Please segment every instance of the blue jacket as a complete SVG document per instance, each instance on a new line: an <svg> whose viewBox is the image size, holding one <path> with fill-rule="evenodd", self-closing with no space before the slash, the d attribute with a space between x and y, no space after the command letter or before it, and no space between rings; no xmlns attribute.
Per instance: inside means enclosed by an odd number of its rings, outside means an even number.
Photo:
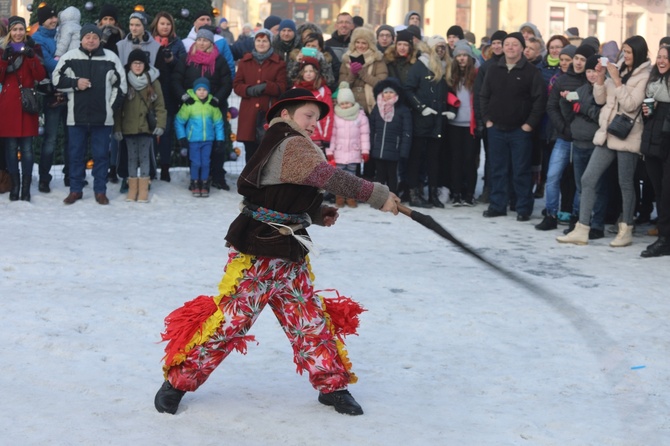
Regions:
<svg viewBox="0 0 670 446"><path fill-rule="evenodd" d="M220 109L210 104L212 97L210 94L204 103L197 97L191 88L187 92L196 102L191 105L184 103L181 107L175 118L175 130L177 139L187 138L189 142L218 141L224 141L223 118Z"/></svg>
<svg viewBox="0 0 670 446"><path fill-rule="evenodd" d="M54 56L56 49L56 44L55 37L57 29L49 30L45 28L41 27L32 35L34 41L39 44L42 50L43 64L46 69L48 77L51 77L52 73L56 66L58 61L54 60Z"/></svg>

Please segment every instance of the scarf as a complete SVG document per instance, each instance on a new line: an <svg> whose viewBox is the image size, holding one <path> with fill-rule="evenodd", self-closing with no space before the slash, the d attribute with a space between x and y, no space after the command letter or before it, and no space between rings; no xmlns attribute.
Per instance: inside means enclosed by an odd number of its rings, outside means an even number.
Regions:
<svg viewBox="0 0 670 446"><path fill-rule="evenodd" d="M186 59L187 64L197 65L201 65L201 76L206 77L207 72L208 73L213 75L215 71L215 63L216 59L219 54L218 48L212 44L212 51L208 53L197 50L188 53L187 60Z"/></svg>
<svg viewBox="0 0 670 446"><path fill-rule="evenodd" d="M294 86L298 88L303 88L312 91L318 90L314 87L315 81L307 81L301 80L295 82Z"/></svg>
<svg viewBox="0 0 670 446"><path fill-rule="evenodd" d="M273 54L274 52L273 48L270 48L267 52L263 53L258 53L254 48L251 53L253 58L260 64L261 64Z"/></svg>
<svg viewBox="0 0 670 446"><path fill-rule="evenodd" d="M168 37L162 37L158 35L157 34L154 38L158 44L162 47L167 47L170 42Z"/></svg>
<svg viewBox="0 0 670 446"><path fill-rule="evenodd" d="M651 82L647 84L646 91L646 96L654 98L656 101L670 103L670 92L668 88L667 80L664 76L659 79Z"/></svg>
<svg viewBox="0 0 670 446"><path fill-rule="evenodd" d="M380 115L385 122L392 122L394 115L394 107L399 98L397 94L392 100L386 101L383 100L383 93L380 93L377 97L377 103Z"/></svg>
<svg viewBox="0 0 670 446"><path fill-rule="evenodd" d="M547 59L547 65L551 67L555 67L559 65L560 59L561 58L554 58L550 55L547 55L546 61Z"/></svg>
<svg viewBox="0 0 670 446"><path fill-rule="evenodd" d="M354 105L347 109L342 109L339 104L335 105L334 110L335 114L339 117L346 120L352 121L356 119L358 115L360 110L360 106L358 103L354 103Z"/></svg>

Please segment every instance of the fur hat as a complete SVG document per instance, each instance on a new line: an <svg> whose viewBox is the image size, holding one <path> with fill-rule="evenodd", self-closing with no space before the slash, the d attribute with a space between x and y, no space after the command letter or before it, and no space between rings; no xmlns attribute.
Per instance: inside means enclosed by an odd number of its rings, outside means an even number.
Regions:
<svg viewBox="0 0 670 446"><path fill-rule="evenodd" d="M150 66L149 59L147 53L141 49L137 48L130 52L126 65L126 70L129 70L133 62L138 61L143 63L145 72L149 70Z"/></svg>
<svg viewBox="0 0 670 446"><path fill-rule="evenodd" d="M354 29L352 33L348 49L351 53L355 51L355 42L360 39L362 39L366 41L368 45L369 49L376 50L376 40L375 35L373 31L365 27L360 27Z"/></svg>
<svg viewBox="0 0 670 446"><path fill-rule="evenodd" d="M490 41L492 42L498 40L502 42L506 37L507 36L507 32L503 30L496 30L491 36Z"/></svg>
<svg viewBox="0 0 670 446"><path fill-rule="evenodd" d="M457 25L453 25L448 29L446 34L447 36L454 35L458 37L460 40L464 39L464 33L463 28Z"/></svg>
<svg viewBox="0 0 670 446"><path fill-rule="evenodd" d="M196 39L199 38L204 38L208 40L213 43L214 41L214 35L211 31L207 29L203 29L203 27L201 27L198 31L196 35Z"/></svg>
<svg viewBox="0 0 670 446"><path fill-rule="evenodd" d="M101 6L99 14L98 19L101 20L105 17L112 17L118 24L118 10L116 6L111 4L105 4Z"/></svg>
<svg viewBox="0 0 670 446"><path fill-rule="evenodd" d="M438 44L447 45L447 40L446 42L445 38L440 35L434 35L428 38L427 38L426 42L431 49L438 45Z"/></svg>
<svg viewBox="0 0 670 446"><path fill-rule="evenodd" d="M526 49L525 48L525 40L521 32L514 32L507 34L505 38L504 37L503 42L509 38L513 38L518 40L521 44L522 48Z"/></svg>
<svg viewBox="0 0 670 446"><path fill-rule="evenodd" d="M460 40L454 45L453 56L454 58L461 54L465 54L470 57L474 59L474 54L471 46L469 42L465 40Z"/></svg>
<svg viewBox="0 0 670 446"><path fill-rule="evenodd" d="M193 85L193 89L194 93L197 89L201 88L205 88L209 93L211 90L210 83L208 79L204 77L202 77L195 79Z"/></svg>
<svg viewBox="0 0 670 446"><path fill-rule="evenodd" d="M44 22L53 17L57 17L57 13L55 11L52 7L48 5L41 6L43 7L38 8L37 13L38 22L40 26L43 25Z"/></svg>
<svg viewBox="0 0 670 446"><path fill-rule="evenodd" d="M89 23L84 25L83 25L80 32L80 39L83 40L83 39L87 34L91 33L95 34L100 38L102 38L102 34L100 29L94 24Z"/></svg>
<svg viewBox="0 0 670 446"><path fill-rule="evenodd" d="M316 104L320 110L320 115L319 120L320 120L326 117L330 111L330 106L326 103L315 97L310 91L303 88L294 88L288 90L281 95L268 111L266 115L266 120L268 123L277 116L282 109L288 104L298 102L311 102Z"/></svg>
<svg viewBox="0 0 670 446"><path fill-rule="evenodd" d="M346 102L352 103L356 103L356 101L353 92L350 88L349 83L344 81L339 84L337 98L337 103L340 104Z"/></svg>
<svg viewBox="0 0 670 446"><path fill-rule="evenodd" d="M377 39L379 36L380 32L385 30L390 32L390 33L395 40L396 36L396 33L394 29L394 28L389 25L385 24L383 24L377 28L376 33Z"/></svg>

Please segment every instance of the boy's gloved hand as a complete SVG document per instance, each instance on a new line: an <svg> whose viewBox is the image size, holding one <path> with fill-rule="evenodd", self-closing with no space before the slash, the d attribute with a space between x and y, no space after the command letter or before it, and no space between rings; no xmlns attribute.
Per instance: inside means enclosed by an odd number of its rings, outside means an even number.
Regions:
<svg viewBox="0 0 670 446"><path fill-rule="evenodd" d="M422 115L424 116L428 116L432 114L437 114L437 111L429 107L425 107L422 111Z"/></svg>
<svg viewBox="0 0 670 446"><path fill-rule="evenodd" d="M195 103L195 101L191 96L186 93L182 95L181 100L182 102L186 104L191 105Z"/></svg>

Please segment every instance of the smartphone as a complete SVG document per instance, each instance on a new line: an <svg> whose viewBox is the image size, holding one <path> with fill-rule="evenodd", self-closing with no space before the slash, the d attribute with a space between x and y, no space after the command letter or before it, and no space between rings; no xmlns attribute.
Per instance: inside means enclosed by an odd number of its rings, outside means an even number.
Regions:
<svg viewBox="0 0 670 446"><path fill-rule="evenodd" d="M571 101L575 101L579 100L579 96L577 92L573 91L570 91L566 96L566 100Z"/></svg>
<svg viewBox="0 0 670 446"><path fill-rule="evenodd" d="M359 55L361 56L351 57L350 58L350 63L358 62L359 63L362 65L366 64L365 63L365 59L363 55Z"/></svg>
<svg viewBox="0 0 670 446"><path fill-rule="evenodd" d="M316 57L317 55L318 50L315 48L307 47L303 47L301 50L301 51L304 56L311 57Z"/></svg>

